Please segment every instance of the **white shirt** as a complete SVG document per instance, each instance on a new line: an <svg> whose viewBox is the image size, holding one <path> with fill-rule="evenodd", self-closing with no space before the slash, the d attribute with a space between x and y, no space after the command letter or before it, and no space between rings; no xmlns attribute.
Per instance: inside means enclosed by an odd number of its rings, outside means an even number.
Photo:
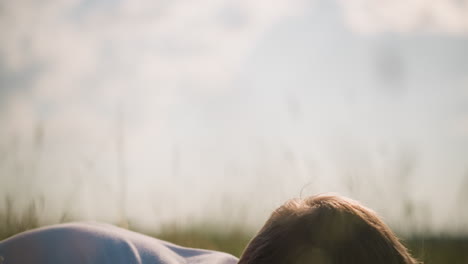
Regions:
<svg viewBox="0 0 468 264"><path fill-rule="evenodd" d="M70 223L50 226L21 233L0 242L0 264L85 264L89 263L104 264L236 264L239 260L231 255L220 252L182 247L171 243L107 224L95 223Z"/></svg>

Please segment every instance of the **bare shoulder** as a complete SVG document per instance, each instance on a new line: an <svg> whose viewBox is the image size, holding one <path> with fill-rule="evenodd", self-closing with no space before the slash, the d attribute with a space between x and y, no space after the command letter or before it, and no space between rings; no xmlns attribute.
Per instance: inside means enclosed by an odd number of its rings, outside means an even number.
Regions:
<svg viewBox="0 0 468 264"><path fill-rule="evenodd" d="M228 254L215 251L183 247L139 233L108 224L93 222L75 222L48 226L24 232L0 242L0 255L10 262L5 263L46 263L50 264L59 263L98 263L105 264L110 263L114 264L123 263L152 263L163 264L178 263L237 264L237 258Z"/></svg>
<svg viewBox="0 0 468 264"><path fill-rule="evenodd" d="M0 255L9 263L126 263L138 263L139 256L132 243L121 236L115 231L111 225L95 223L80 223L82 222L53 225L39 228L21 233L0 242Z"/></svg>

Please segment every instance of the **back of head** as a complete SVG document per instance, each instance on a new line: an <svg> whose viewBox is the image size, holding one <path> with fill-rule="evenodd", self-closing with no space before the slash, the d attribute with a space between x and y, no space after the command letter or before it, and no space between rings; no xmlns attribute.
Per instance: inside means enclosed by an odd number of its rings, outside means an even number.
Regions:
<svg viewBox="0 0 468 264"><path fill-rule="evenodd" d="M258 234L254 237L245 250L238 264L284 264L288 263L295 264L372 264L414 264L419 262L414 260L392 231L380 219L373 211L350 199L338 196L325 196L321 195L303 199L295 199L288 201L276 210L272 214Z"/></svg>

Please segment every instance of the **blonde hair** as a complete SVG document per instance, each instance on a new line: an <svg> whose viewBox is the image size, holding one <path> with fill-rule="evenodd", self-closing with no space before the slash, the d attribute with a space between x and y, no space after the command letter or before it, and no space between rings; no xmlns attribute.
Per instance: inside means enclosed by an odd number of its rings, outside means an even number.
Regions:
<svg viewBox="0 0 468 264"><path fill-rule="evenodd" d="M386 224L380 219L376 213L353 200L341 196L325 195L319 195L303 199L296 199L290 200L273 212L271 216L256 236L252 239L239 260L239 264L283 264L287 263L296 264L359 264L414 264L419 263L410 255L408 251Z"/></svg>

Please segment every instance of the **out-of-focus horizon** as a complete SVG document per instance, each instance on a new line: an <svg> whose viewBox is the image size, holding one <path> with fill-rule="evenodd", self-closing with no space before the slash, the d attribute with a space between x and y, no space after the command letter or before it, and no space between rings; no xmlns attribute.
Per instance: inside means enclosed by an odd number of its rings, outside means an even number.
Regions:
<svg viewBox="0 0 468 264"><path fill-rule="evenodd" d="M71 1L4 1L0 7L0 199L13 201L15 214L21 215L32 201L41 201L39 220L42 224L59 222L64 213L73 220L94 220L116 222L123 214L135 225L148 231L168 223L223 222L257 228L275 207L290 198L325 192L337 192L359 200L377 211L397 230L413 233L431 233L468 234L468 128L468 1L371 1L290 1L148 1L75 0Z"/></svg>

